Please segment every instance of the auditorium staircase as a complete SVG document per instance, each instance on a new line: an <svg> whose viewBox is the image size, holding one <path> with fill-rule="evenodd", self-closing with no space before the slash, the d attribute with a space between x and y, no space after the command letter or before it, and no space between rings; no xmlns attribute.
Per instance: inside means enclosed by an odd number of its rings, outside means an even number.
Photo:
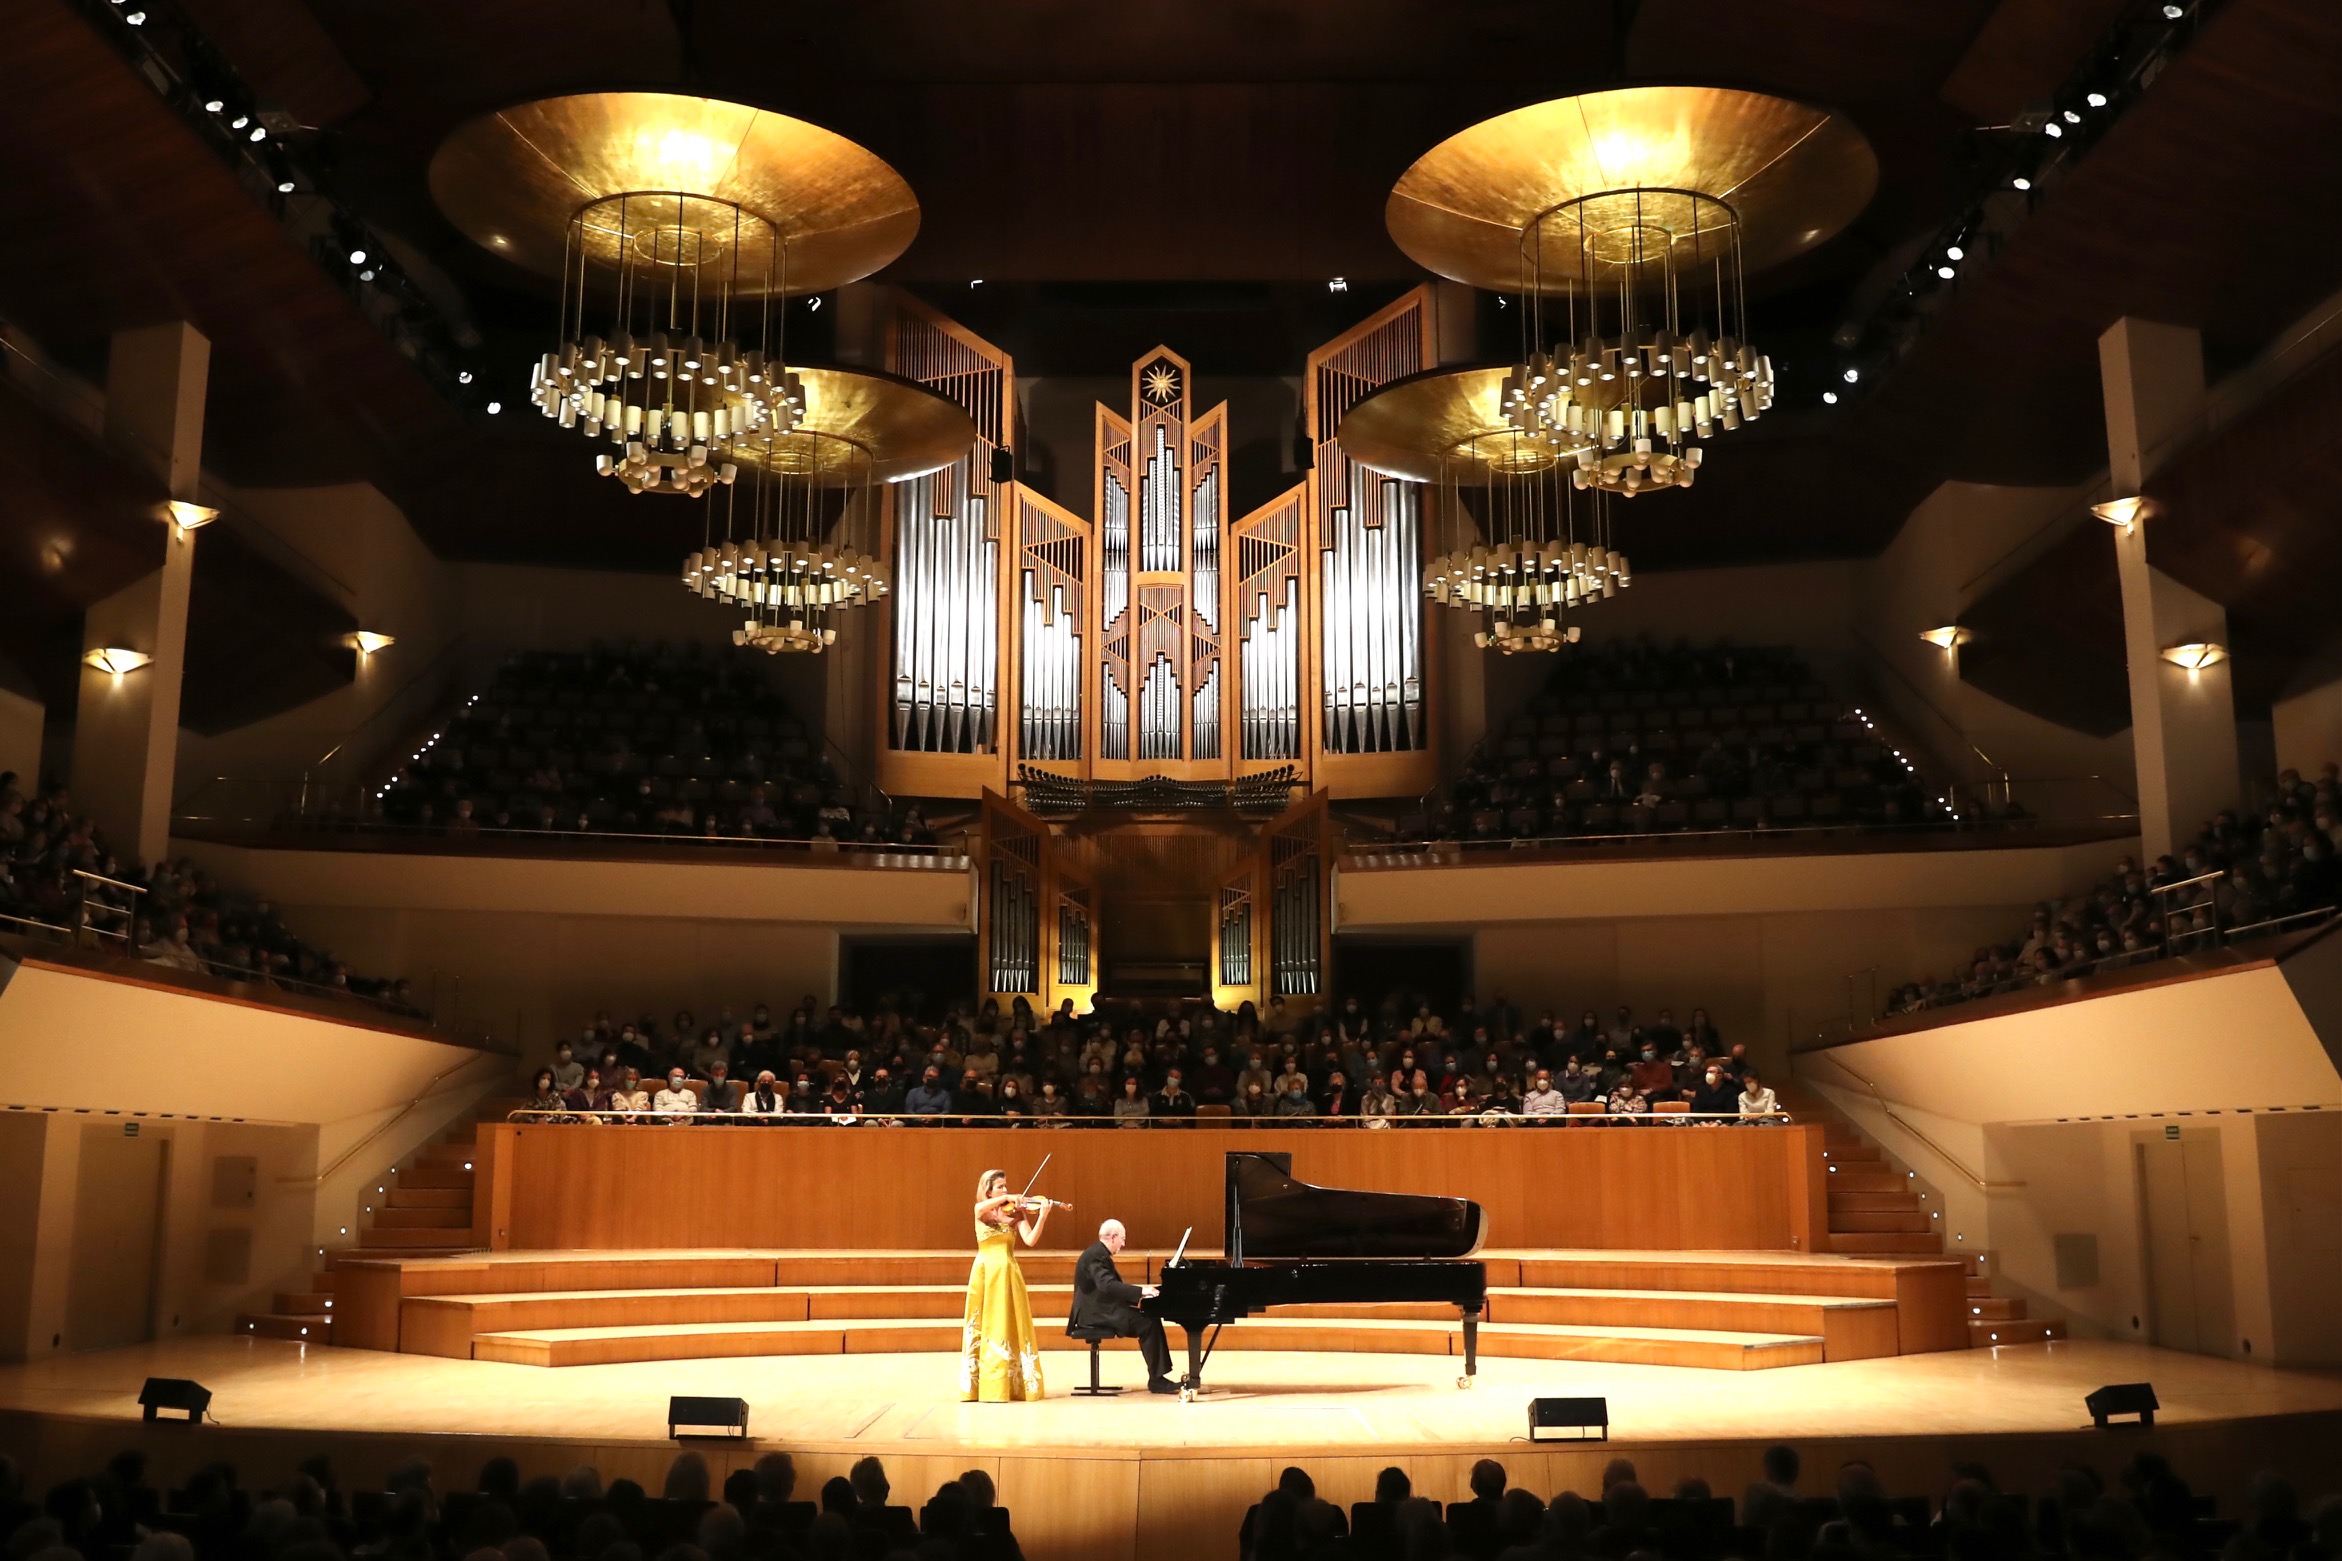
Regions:
<svg viewBox="0 0 2342 1561"><path fill-rule="evenodd" d="M1831 1249L1842 1254L1919 1256L1944 1254L1945 1242L1935 1198L1918 1188L1916 1173L1896 1165L1828 1100L1806 1091L1779 1090L1782 1105L1801 1120L1822 1125L1829 1171L1828 1212ZM1993 1294L1988 1252L1955 1252L1966 1276L1968 1333L1971 1346L1990 1348L2066 1338L2064 1319L2030 1317L2026 1300Z"/></svg>
<svg viewBox="0 0 2342 1561"><path fill-rule="evenodd" d="M363 1201L357 1217L355 1245L319 1249L319 1266L304 1290L275 1293L270 1312L240 1314L235 1330L249 1336L332 1343L336 1276L345 1262L357 1257L445 1257L472 1250L475 1123L465 1120L397 1164ZM499 1101L495 1113L500 1116L508 1103Z"/></svg>

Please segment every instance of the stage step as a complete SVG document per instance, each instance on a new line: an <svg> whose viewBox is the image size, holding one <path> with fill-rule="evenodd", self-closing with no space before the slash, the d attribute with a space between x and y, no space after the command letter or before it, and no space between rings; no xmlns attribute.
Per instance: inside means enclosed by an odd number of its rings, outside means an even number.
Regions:
<svg viewBox="0 0 2342 1561"><path fill-rule="evenodd" d="M1971 1297L1969 1303L1970 1319L2006 1322L2025 1320L2028 1314L2027 1302L2020 1298L2007 1298L1985 1295Z"/></svg>
<svg viewBox="0 0 2342 1561"><path fill-rule="evenodd" d="M1883 1151L1865 1141L1856 1139L1840 1143L1826 1145L1823 1153L1825 1161L1847 1167L1886 1166L1886 1158Z"/></svg>
<svg viewBox="0 0 2342 1561"><path fill-rule="evenodd" d="M474 1139L468 1135L461 1139L445 1139L425 1145L413 1153L407 1166L401 1168L401 1175L409 1174L416 1168L468 1171L473 1167Z"/></svg>
<svg viewBox="0 0 2342 1561"><path fill-rule="evenodd" d="M928 1352L956 1354L962 1343L960 1322L891 1318L796 1322L676 1324L627 1328L564 1328L485 1333L475 1345L475 1359L550 1367L741 1356ZM1490 1323L1479 1330L1480 1350L1490 1356L1742 1369L1817 1363L1824 1357L1820 1337L1717 1331ZM1253 1350L1425 1354L1462 1358L1461 1326L1452 1315L1444 1321L1289 1317L1281 1312L1244 1321L1221 1337L1221 1351ZM1043 1350L1074 1349L1054 1322L1038 1326ZM1135 1348L1135 1341L1116 1340L1115 1347Z"/></svg>
<svg viewBox="0 0 2342 1561"><path fill-rule="evenodd" d="M468 1206L459 1208L404 1208L395 1206L376 1209L371 1216L373 1228L378 1231L397 1230L413 1231L424 1230L446 1233L459 1231L468 1233L472 1226L472 1213Z"/></svg>
<svg viewBox="0 0 2342 1561"><path fill-rule="evenodd" d="M1989 1278L1970 1271L1965 1278L1966 1292L1970 1297L1989 1297L1994 1293Z"/></svg>
<svg viewBox="0 0 2342 1561"><path fill-rule="evenodd" d="M378 1224L359 1233L359 1247L369 1250L397 1250L407 1255L419 1255L414 1249L428 1249L435 1255L466 1250L468 1243L453 1243L450 1238L460 1233L468 1237L471 1223L467 1219L461 1227L419 1228L386 1227Z"/></svg>
<svg viewBox="0 0 2342 1561"><path fill-rule="evenodd" d="M2037 1343L2066 1338L2066 1331L2063 1319L2025 1319L2013 1320L1971 1319L1968 1325L1971 1345L1985 1348Z"/></svg>
<svg viewBox="0 0 2342 1561"><path fill-rule="evenodd" d="M1832 1166L1827 1174L1826 1187L1831 1191L1910 1191L1913 1183L1906 1173L1879 1166Z"/></svg>
<svg viewBox="0 0 2342 1561"><path fill-rule="evenodd" d="M1829 1215L1829 1229L1834 1243L1840 1234L1891 1232L1924 1233L1931 1231L1935 1223L1926 1211L1914 1207L1902 1210L1885 1209L1840 1211L1832 1210Z"/></svg>
<svg viewBox="0 0 2342 1561"><path fill-rule="evenodd" d="M1905 1211L1919 1206L1918 1196L1906 1187L1875 1189L1845 1188L1833 1180L1827 1188L1827 1207L1834 1220L1840 1213L1890 1211Z"/></svg>
<svg viewBox="0 0 2342 1561"><path fill-rule="evenodd" d="M410 1164L397 1171L398 1186L405 1189L427 1189L460 1190L468 1195L473 1188L475 1172L461 1168L460 1163L454 1166L416 1165Z"/></svg>
<svg viewBox="0 0 2342 1561"><path fill-rule="evenodd" d="M469 1217L473 1204L473 1188L468 1184L462 1187L437 1188L415 1187L402 1178L399 1184L376 1196L387 1201L381 1207L416 1209L460 1209Z"/></svg>
<svg viewBox="0 0 2342 1561"><path fill-rule="evenodd" d="M1833 1233L1830 1239L1832 1250L1842 1254L1861 1256L1894 1256L1939 1255L1942 1249L1941 1235L1934 1232L1851 1232L1842 1235Z"/></svg>

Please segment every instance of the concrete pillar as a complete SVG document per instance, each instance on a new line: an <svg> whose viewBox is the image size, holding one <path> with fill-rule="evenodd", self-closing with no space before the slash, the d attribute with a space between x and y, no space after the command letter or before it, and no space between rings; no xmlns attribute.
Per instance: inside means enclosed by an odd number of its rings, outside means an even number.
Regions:
<svg viewBox="0 0 2342 1561"><path fill-rule="evenodd" d="M2149 565L2147 544L2154 517L2144 512L2116 531L2115 544L2124 616L2134 755L2143 847L2149 858L2174 851L2213 813L2240 800L2238 742L2229 662L2193 671L2163 659L2161 651L2180 643L2228 643L2224 608ZM2205 386L2199 333L2192 329L2124 317L2099 340L2112 491L2116 497L2136 496L2163 459L2198 428Z"/></svg>
<svg viewBox="0 0 2342 1561"><path fill-rule="evenodd" d="M117 674L83 664L75 719L73 788L78 804L95 820L118 854L150 862L167 852L196 533L157 519L158 570L96 604L84 616L83 649L123 648L153 658L135 670ZM108 437L146 462L165 481L170 498L193 501L198 495L209 342L184 322L124 331L113 340L109 367L107 421Z"/></svg>

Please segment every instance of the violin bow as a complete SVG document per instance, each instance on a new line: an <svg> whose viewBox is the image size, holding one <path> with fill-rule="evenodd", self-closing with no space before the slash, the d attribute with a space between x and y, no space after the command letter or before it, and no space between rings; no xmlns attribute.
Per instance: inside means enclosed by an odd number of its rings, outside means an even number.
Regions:
<svg viewBox="0 0 2342 1561"><path fill-rule="evenodd" d="M1020 1202L1031 1193L1031 1190L1053 1156L1053 1152L1045 1153L1043 1161L1036 1169L1023 1191L1019 1196Z"/></svg>

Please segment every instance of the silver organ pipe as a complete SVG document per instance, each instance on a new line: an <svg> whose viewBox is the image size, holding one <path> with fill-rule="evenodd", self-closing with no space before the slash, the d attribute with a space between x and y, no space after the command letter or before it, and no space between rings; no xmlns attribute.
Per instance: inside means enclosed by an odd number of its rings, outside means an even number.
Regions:
<svg viewBox="0 0 2342 1561"><path fill-rule="evenodd" d="M1243 758L1251 761L1299 758L1300 586L1298 576L1286 576L1282 603L1273 601L1265 591L1257 593L1239 647L1243 695Z"/></svg>
<svg viewBox="0 0 2342 1561"><path fill-rule="evenodd" d="M1146 667L1140 690L1140 728L1138 758L1143 759L1175 759L1181 757L1180 746L1182 727L1181 695L1178 671L1167 656L1158 653Z"/></svg>
<svg viewBox="0 0 2342 1561"><path fill-rule="evenodd" d="M1221 984L1232 986L1250 985L1252 978L1251 916L1252 910L1250 897L1245 887L1230 885L1220 887L1220 968L1218 978Z"/></svg>
<svg viewBox="0 0 2342 1561"><path fill-rule="evenodd" d="M998 541L988 535L990 494L971 485L963 467L896 485L894 746L909 751L970 753L988 751L997 740Z"/></svg>
<svg viewBox="0 0 2342 1561"><path fill-rule="evenodd" d="M1220 577L1220 540L1219 467L1209 466L1196 486L1193 498L1192 549L1193 602L1197 616L1210 628L1218 628Z"/></svg>
<svg viewBox="0 0 2342 1561"><path fill-rule="evenodd" d="M1315 843L1304 839L1278 838L1272 841L1272 896L1270 908L1270 931L1273 947L1273 992L1289 995L1310 995L1321 989L1320 920L1322 914L1319 878L1322 868Z"/></svg>
<svg viewBox="0 0 2342 1561"><path fill-rule="evenodd" d="M1130 599L1130 520L1128 491L1116 476L1109 472L1103 482L1102 565L1102 622L1111 625L1127 611Z"/></svg>
<svg viewBox="0 0 2342 1561"><path fill-rule="evenodd" d="M1221 756L1220 733L1220 690L1219 662L1211 662L1192 698L1192 756L1197 759L1217 759Z"/></svg>
<svg viewBox="0 0 2342 1561"><path fill-rule="evenodd" d="M991 868L988 966L992 992L1025 993L1038 991L1039 908L1035 877L1028 864L1005 850L994 857Z"/></svg>
<svg viewBox="0 0 2342 1561"><path fill-rule="evenodd" d="M1057 980L1062 985L1089 985L1091 964L1090 921L1086 890L1062 894L1059 905Z"/></svg>
<svg viewBox="0 0 2342 1561"><path fill-rule="evenodd" d="M1154 447L1140 479L1142 514L1140 569L1144 572L1178 572L1182 567L1180 481L1177 451L1169 443L1166 427L1159 422L1154 425Z"/></svg>
<svg viewBox="0 0 2342 1561"><path fill-rule="evenodd" d="M1116 684L1111 666L1102 663L1098 668L1100 691L1101 754L1108 759L1127 759L1130 749L1130 701L1126 692Z"/></svg>
<svg viewBox="0 0 2342 1561"><path fill-rule="evenodd" d="M1327 749L1337 753L1412 751L1424 746L1420 544L1422 488L1419 484L1383 481L1343 460L1329 479L1344 481L1349 502L1330 510L1321 567L1325 622L1323 703Z"/></svg>

